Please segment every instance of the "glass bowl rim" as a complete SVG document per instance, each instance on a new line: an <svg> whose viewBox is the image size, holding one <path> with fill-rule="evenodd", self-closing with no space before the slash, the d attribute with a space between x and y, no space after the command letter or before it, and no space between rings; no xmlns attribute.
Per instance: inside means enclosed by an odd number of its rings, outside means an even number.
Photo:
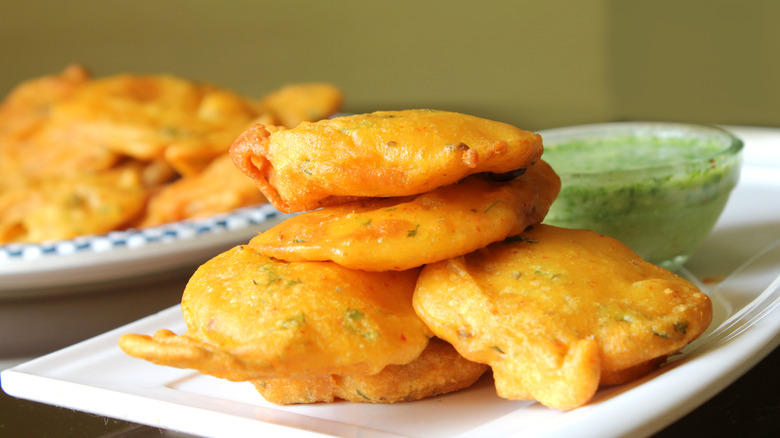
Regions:
<svg viewBox="0 0 780 438"><path fill-rule="evenodd" d="M560 175L572 178L589 178L597 175L615 177L628 174L638 176L650 173L670 173L695 166L708 165L714 160L718 161L739 157L744 147L744 142L727 130L716 125L700 124L680 122L645 121L617 121L566 126L547 129L537 131L542 137L544 148L548 148L544 139L559 136L565 136L569 140L608 138L612 136L629 136L638 128L646 131L661 130L669 132L674 131L705 132L727 140L727 144L716 154L707 156L700 159L673 162L622 170L602 170L565 172L556 170ZM546 159L542 153L542 160ZM554 143L549 146L554 148Z"/></svg>

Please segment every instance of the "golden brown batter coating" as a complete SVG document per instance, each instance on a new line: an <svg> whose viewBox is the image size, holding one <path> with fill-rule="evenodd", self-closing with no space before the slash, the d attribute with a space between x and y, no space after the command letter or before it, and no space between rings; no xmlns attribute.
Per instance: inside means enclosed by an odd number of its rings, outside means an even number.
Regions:
<svg viewBox="0 0 780 438"><path fill-rule="evenodd" d="M341 108L343 101L343 93L336 85L325 83L304 83L300 84L289 84L264 96L259 105L264 112L272 116L274 120L273 124L292 128L305 121L315 121L327 118L337 113Z"/></svg>
<svg viewBox="0 0 780 438"><path fill-rule="evenodd" d="M315 123L303 123L292 129L255 124L231 145L231 154L240 169L255 180L259 188L274 206L283 212L304 211L366 197L392 197L418 194L454 183L471 174L482 172L504 173L531 166L538 161L542 153L542 139L536 134L502 123L462 114L432 110L409 110L405 111L387 111L322 120Z"/></svg>
<svg viewBox="0 0 780 438"><path fill-rule="evenodd" d="M707 296L690 283L659 267L644 261L618 241L592 232L538 225L518 236L464 256L426 266L420 276L414 298L415 309L436 335L450 342L467 359L491 365L499 394L504 398L537 400L549 407L567 409L579 406L590 400L600 383L619 383L649 371L655 363L682 348L706 329L712 318L711 303Z"/></svg>
<svg viewBox="0 0 780 438"><path fill-rule="evenodd" d="M261 114L257 103L224 89L208 84L197 83L170 75L138 75L123 74L91 80L60 105L53 107L50 123L54 128L67 130L91 144L140 160L163 158L168 148L187 149L189 154L178 153L175 160L167 159L179 173L185 175L199 172L209 160L203 160L205 150L209 159L215 157L226 151L233 139Z"/></svg>
<svg viewBox="0 0 780 438"><path fill-rule="evenodd" d="M0 192L0 242L38 242L70 238L93 233L104 233L131 225L141 215L146 204L147 192L143 178L143 167L126 165L108 171L87 173L68 178L42 181L26 187L11 189Z"/></svg>
<svg viewBox="0 0 780 438"><path fill-rule="evenodd" d="M81 65L72 65L65 68L61 73L27 80L21 83L14 88L0 105L0 137L8 135L16 136L27 135L41 123L46 120L52 107L73 95L76 91L91 79L89 72Z"/></svg>
<svg viewBox="0 0 780 438"><path fill-rule="evenodd" d="M373 271L404 270L468 253L520 232L529 225L541 222L560 189L560 179L546 162L541 161L529 168L526 174L506 182L493 181L483 175L473 175L458 183L412 197L377 199L358 201L308 212L289 219L252 239L249 245L262 254L288 261L332 260L346 267Z"/></svg>
<svg viewBox="0 0 780 438"><path fill-rule="evenodd" d="M61 129L55 130L50 127L51 114L54 108L71 98L91 80L89 72L81 66L72 65L59 74L31 79L17 85L0 105L0 189L15 188L26 185L30 179L37 180L53 177L70 176L79 173L103 170L112 167L118 159L118 154L100 147L84 147L79 137L74 134Z"/></svg>
<svg viewBox="0 0 780 438"><path fill-rule="evenodd" d="M216 158L199 174L184 177L166 186L152 195L148 203L147 210L140 224L141 227L148 227L185 219L205 218L221 212L225 212L241 207L257 204L264 203L265 199L250 179L238 170L227 153Z"/></svg>
<svg viewBox="0 0 780 438"><path fill-rule="evenodd" d="M59 74L28 80L18 85L0 104L0 243L65 239L84 234L97 234L138 225L140 210L132 206L127 194L127 185L94 187L96 181L107 185L116 179L112 175L127 167L141 169L141 201L152 199L144 227L181 219L197 218L265 201L252 180L236 169L227 153L232 141L253 123L285 124L327 117L338 111L342 101L341 92L333 85L320 83L288 85L256 101L215 85L196 82L170 75L144 75L122 74L94 79L84 67L72 64ZM91 204L87 210L79 202L69 203L61 200L85 198L84 190L91 191L90 200L100 200L101 206ZM85 211L98 217L79 220ZM117 217L117 207L128 213L123 217Z"/></svg>
<svg viewBox="0 0 780 438"><path fill-rule="evenodd" d="M129 354L163 365L196 369L202 373L233 380L303 377L327 374L375 374L388 365L409 363L420 355L432 334L411 308L411 299L419 270L373 273L348 269L329 262L284 263L262 256L247 246L238 246L212 259L199 268L188 283L182 301L182 312L189 331L179 337L168 331L160 331L153 336L123 335L119 345Z"/></svg>
<svg viewBox="0 0 780 438"><path fill-rule="evenodd" d="M470 386L475 382L488 370L489 366L469 361L460 356L452 346L434 337L420 356L409 364L403 365L389 365L377 374L369 375L327 375L295 379L272 379L251 381L267 401L278 404L293 404L327 402L342 400L365 403L392 403L419 400L459 390Z"/></svg>

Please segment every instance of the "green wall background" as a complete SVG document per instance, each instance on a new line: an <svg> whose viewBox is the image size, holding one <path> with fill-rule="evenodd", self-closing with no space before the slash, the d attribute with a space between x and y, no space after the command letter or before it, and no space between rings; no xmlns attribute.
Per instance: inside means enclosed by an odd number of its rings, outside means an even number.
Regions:
<svg viewBox="0 0 780 438"><path fill-rule="evenodd" d="M288 82L329 81L341 86L346 95L345 111L353 112L424 107L454 110L505 121L532 130L572 124L625 119L642 119L771 126L780 126L780 2L772 0L585 0L379 1L337 0L328 1L84 0L69 1L29 0L5 3L0 11L0 95L6 95L14 85L28 78L57 72L72 62L83 63L98 77L124 72L169 73L222 85L255 97Z"/></svg>

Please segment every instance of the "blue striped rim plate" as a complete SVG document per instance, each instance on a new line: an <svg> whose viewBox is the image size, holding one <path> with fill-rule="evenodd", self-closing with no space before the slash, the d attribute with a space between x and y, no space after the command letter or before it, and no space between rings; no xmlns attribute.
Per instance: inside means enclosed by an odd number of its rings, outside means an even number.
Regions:
<svg viewBox="0 0 780 438"><path fill-rule="evenodd" d="M289 215L281 213L269 204L243 208L204 219L177 222L146 229L132 229L100 235L81 236L73 239L34 244L20 243L0 245L0 299L55 294L82 285L115 281L194 267L232 246L246 242L259 232L263 231L280 222Z"/></svg>

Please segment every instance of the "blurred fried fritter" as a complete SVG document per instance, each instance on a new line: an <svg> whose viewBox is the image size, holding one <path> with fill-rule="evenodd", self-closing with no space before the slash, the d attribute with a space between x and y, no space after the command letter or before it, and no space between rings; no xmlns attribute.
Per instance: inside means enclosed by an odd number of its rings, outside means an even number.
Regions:
<svg viewBox="0 0 780 438"><path fill-rule="evenodd" d="M217 213L229 211L241 207L263 203L265 199L250 179L238 170L227 153L223 153L220 157L215 158L204 171L198 174L182 178L162 188L159 192L152 195L143 219L140 223L140 227L149 227L185 219L194 219L208 217Z"/></svg>
<svg viewBox="0 0 780 438"><path fill-rule="evenodd" d="M6 190L0 193L0 242L37 242L71 238L81 235L108 232L128 225L137 219L142 212L146 202L147 192L143 179L143 170L140 166L127 165L104 172L91 173L53 180L45 180L30 186Z"/></svg>
<svg viewBox="0 0 780 438"><path fill-rule="evenodd" d="M12 90L0 106L0 137L26 135L47 119L53 106L70 97L73 93L90 80L90 74L83 66L71 65L59 74L32 79L21 83Z"/></svg>
<svg viewBox="0 0 780 438"><path fill-rule="evenodd" d="M264 113L272 115L275 121L270 124L279 125L292 128L305 121L311 122L327 118L337 113L341 108L343 101L343 93L338 87L327 83L304 83L286 85L268 94L260 102L260 107Z"/></svg>
<svg viewBox="0 0 780 438"><path fill-rule="evenodd" d="M170 75L142 75L122 74L95 79L80 65L71 65L60 74L29 80L17 86L0 105L0 203L9 216L2 219L5 228L0 234L0 243L25 239L67 239L75 232L90 234L108 232L105 226L112 222L121 228L136 223L124 221L84 221L43 230L27 230L29 226L79 218L81 208L53 198L81 197L77 192L67 195L64 191L102 178L107 185L113 177L99 175L128 165L144 169L141 176L146 198L156 199L147 224L203 216L211 212L220 212L263 201L261 194L248 191L252 180L239 172L228 170L225 157L204 175L212 162L225 155L234 139L253 123L284 124L330 116L340 109L341 95L336 87L328 84L292 84L255 101L215 85L195 82ZM102 199L108 211L127 201L123 187L105 188L94 199ZM182 177L182 182L169 190L165 186ZM44 188L57 194L37 193ZM28 214L42 220L23 219ZM36 206L45 207L45 211L34 211ZM217 188L225 193L215 195ZM162 201L171 204L162 208ZM224 178L215 183L214 177Z"/></svg>
<svg viewBox="0 0 780 438"><path fill-rule="evenodd" d="M339 399L353 402L372 403L392 403L419 400L469 387L475 382L488 370L488 366L466 360L449 344L434 337L419 357L407 365L389 365L377 374L369 375L330 375L293 379L272 379L251 381L256 388L267 401L278 404L293 404L327 402L332 402Z"/></svg>
<svg viewBox="0 0 780 438"><path fill-rule="evenodd" d="M367 197L388 197L414 195L454 183L471 174L482 172L505 173L528 167L538 161L542 153L542 139L537 135L506 124L457 113L429 110L408 110L379 112L334 118L313 123L303 123L292 129L256 124L242 134L231 146L231 155L239 168L254 179L268 200L282 212L303 211Z"/></svg>
<svg viewBox="0 0 780 438"><path fill-rule="evenodd" d="M590 400L600 383L612 384L635 378L649 371L667 356L679 350L702 333L711 321L712 309L710 299L690 283L659 267L645 262L619 241L592 232L538 225L514 238L464 256L426 266L419 279L414 297L414 308L436 335L450 342L466 359L491 365L499 395L505 398L537 400L548 407L567 409L579 406Z"/></svg>
<svg viewBox="0 0 780 438"><path fill-rule="evenodd" d="M74 65L68 67L61 74L28 80L15 87L0 106L0 189L17 188L28 186L30 181L74 175L78 173L100 171L112 167L119 159L117 154L102 147L82 144L80 138L74 133L52 129L50 125L51 115L55 107L69 99L91 81L89 73L81 66Z"/></svg>
<svg viewBox="0 0 780 438"><path fill-rule="evenodd" d="M150 160L165 157L180 174L187 175L199 172L215 157L226 151L233 139L261 114L257 103L224 89L208 84L198 83L168 75L139 75L122 74L92 80L79 89L68 99L53 107L50 123L56 129L66 130L86 142L140 160ZM166 154L167 148L176 148L177 153Z"/></svg>
<svg viewBox="0 0 780 438"><path fill-rule="evenodd" d="M300 377L328 374L375 374L390 364L407 364L420 356L432 334L411 308L411 299L419 270L373 273L348 269L329 262L284 263L262 256L247 246L239 246L215 257L200 267L187 284L182 301L182 312L189 331L179 337L169 331L159 331L152 337L140 335L123 335L119 344L126 353L163 365L195 369L203 373L231 380L240 380Z"/></svg>
<svg viewBox="0 0 780 438"><path fill-rule="evenodd" d="M561 180L547 163L540 161L521 176L509 181L496 182L484 175L473 175L458 183L412 197L377 199L358 201L308 212L291 218L252 239L249 245L262 254L288 261L332 260L346 267L373 271L404 270L464 254L523 231L527 226L541 222L559 191Z"/></svg>

